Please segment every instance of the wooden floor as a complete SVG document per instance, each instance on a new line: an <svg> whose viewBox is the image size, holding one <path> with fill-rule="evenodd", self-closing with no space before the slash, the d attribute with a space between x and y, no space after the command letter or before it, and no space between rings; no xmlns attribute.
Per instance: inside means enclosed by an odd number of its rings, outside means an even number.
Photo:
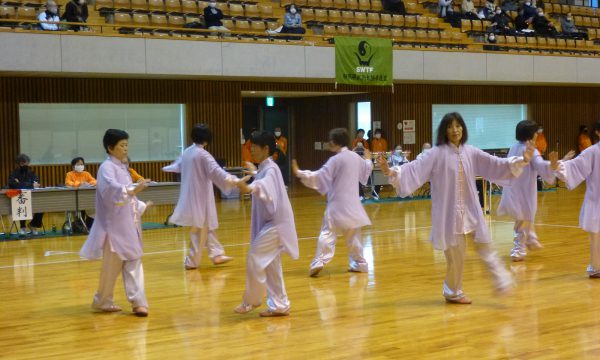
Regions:
<svg viewBox="0 0 600 360"><path fill-rule="evenodd" d="M308 277L308 266L313 255L325 203L324 198L303 192L292 198L300 244L300 260L284 259L284 276L292 308L291 316L284 318L258 318L258 311L245 315L234 314L232 310L240 301L244 289L245 261L249 238L250 202L233 200L218 203L220 221L219 238L235 261L222 267L211 266L205 257L202 268L196 271L184 271L182 263L187 245L187 231L183 227L144 232L145 254L143 259L150 310L148 319L131 316L120 281L115 288L116 301L128 311L114 314L99 314L91 312L90 305L98 280L100 262L81 260L77 254L84 240L83 236L0 242L0 359L58 358L63 359L489 359L600 359L600 280L589 280L585 272L589 256L587 234L577 228L579 207L584 194L581 188L573 192L563 190L539 193L538 233L546 249L531 254L524 263L511 263L508 255L512 240L512 224L508 218L488 217L497 250L518 281L518 286L510 297L494 297L488 275L470 245L465 269L464 290L474 300L471 306L446 305L441 295L445 265L443 253L434 251L428 241L430 226L430 201L422 200L365 205L374 225L364 229L365 255L371 267L368 274L346 273L347 254L342 238L335 258L318 279ZM170 209L153 208L145 220L160 220ZM494 196L494 210L500 198Z"/></svg>

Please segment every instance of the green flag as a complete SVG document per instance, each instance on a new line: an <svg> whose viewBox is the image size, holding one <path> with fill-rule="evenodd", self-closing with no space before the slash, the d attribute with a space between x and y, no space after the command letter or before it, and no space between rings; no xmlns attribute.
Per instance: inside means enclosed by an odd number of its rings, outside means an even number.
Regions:
<svg viewBox="0 0 600 360"><path fill-rule="evenodd" d="M393 80L392 77L392 43L390 39L374 38L344 37L335 37L336 82L346 84L371 85L392 85Z"/></svg>

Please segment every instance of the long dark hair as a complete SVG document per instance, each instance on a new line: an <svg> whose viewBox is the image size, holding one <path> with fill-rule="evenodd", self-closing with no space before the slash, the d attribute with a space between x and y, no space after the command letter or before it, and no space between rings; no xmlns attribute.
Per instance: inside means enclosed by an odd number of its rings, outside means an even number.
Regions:
<svg viewBox="0 0 600 360"><path fill-rule="evenodd" d="M453 120L456 120L463 129L462 133L462 137L459 143L462 145L466 143L468 139L468 133L466 125L461 115L455 112L445 114L438 127L437 132L436 146L448 144L449 140L447 134L447 128L451 125Z"/></svg>

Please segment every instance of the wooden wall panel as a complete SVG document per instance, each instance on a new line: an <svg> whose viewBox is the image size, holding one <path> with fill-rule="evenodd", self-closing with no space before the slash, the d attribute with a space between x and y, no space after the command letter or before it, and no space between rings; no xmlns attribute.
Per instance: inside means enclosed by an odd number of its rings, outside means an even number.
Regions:
<svg viewBox="0 0 600 360"><path fill-rule="evenodd" d="M142 79L113 79L0 77L0 140L2 148L0 155L0 178L5 185L9 173L14 167L14 159L19 151L19 130L18 107L19 102L64 103L74 102L105 103L182 103L186 105L187 120L186 129L188 133L194 123L204 122L210 125L214 133L214 142L208 149L218 158L225 159L230 166L240 164L239 130L242 125L242 90L270 91L353 92L367 92L363 94L286 99L293 121L289 136L292 144L292 156L296 156L304 168L317 168L326 160L329 154L314 149L314 141L326 141L328 129L339 126L348 126L349 104L359 100L372 100L372 118L381 122L390 147L402 142L402 132L396 129L396 122L406 119L415 119L417 125L416 144L403 146L415 155L420 151L421 144L432 139L434 130L431 126L431 104L446 104L523 103L529 105L529 117L544 126L549 144L563 153L576 146L577 131L580 124L590 125L600 118L600 88L542 86L452 85L426 84L396 84L394 93L387 87L371 87L339 86L336 91L331 83L256 82L192 80ZM64 174L70 166L38 167L43 183L58 184L64 181ZM160 171L165 162L135 163L142 175L159 180L172 180Z"/></svg>

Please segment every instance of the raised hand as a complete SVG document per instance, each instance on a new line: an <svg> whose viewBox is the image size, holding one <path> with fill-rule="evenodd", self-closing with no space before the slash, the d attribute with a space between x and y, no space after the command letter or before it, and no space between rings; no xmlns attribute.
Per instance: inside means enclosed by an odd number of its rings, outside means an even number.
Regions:
<svg viewBox="0 0 600 360"><path fill-rule="evenodd" d="M549 158L551 165L550 165L552 170L557 170L558 166L558 156L559 156L557 151L554 151L549 154Z"/></svg>
<svg viewBox="0 0 600 360"><path fill-rule="evenodd" d="M370 150L365 148L363 154L363 158L366 160L372 160L372 155L370 151Z"/></svg>
<svg viewBox="0 0 600 360"><path fill-rule="evenodd" d="M526 163L529 163L533 157L534 151L535 151L535 147L531 141L528 141L526 147L526 148L523 153L523 158Z"/></svg>
<svg viewBox="0 0 600 360"><path fill-rule="evenodd" d="M294 176L297 176L297 174L300 170L296 159L293 159L292 162L292 172Z"/></svg>
<svg viewBox="0 0 600 360"><path fill-rule="evenodd" d="M575 157L576 153L574 150L570 150L562 159L562 161L567 161L573 159Z"/></svg>
<svg viewBox="0 0 600 360"><path fill-rule="evenodd" d="M383 155L379 155L377 159L377 164L379 165L381 170L385 176L389 176L390 174L390 169L387 161L384 157Z"/></svg>

